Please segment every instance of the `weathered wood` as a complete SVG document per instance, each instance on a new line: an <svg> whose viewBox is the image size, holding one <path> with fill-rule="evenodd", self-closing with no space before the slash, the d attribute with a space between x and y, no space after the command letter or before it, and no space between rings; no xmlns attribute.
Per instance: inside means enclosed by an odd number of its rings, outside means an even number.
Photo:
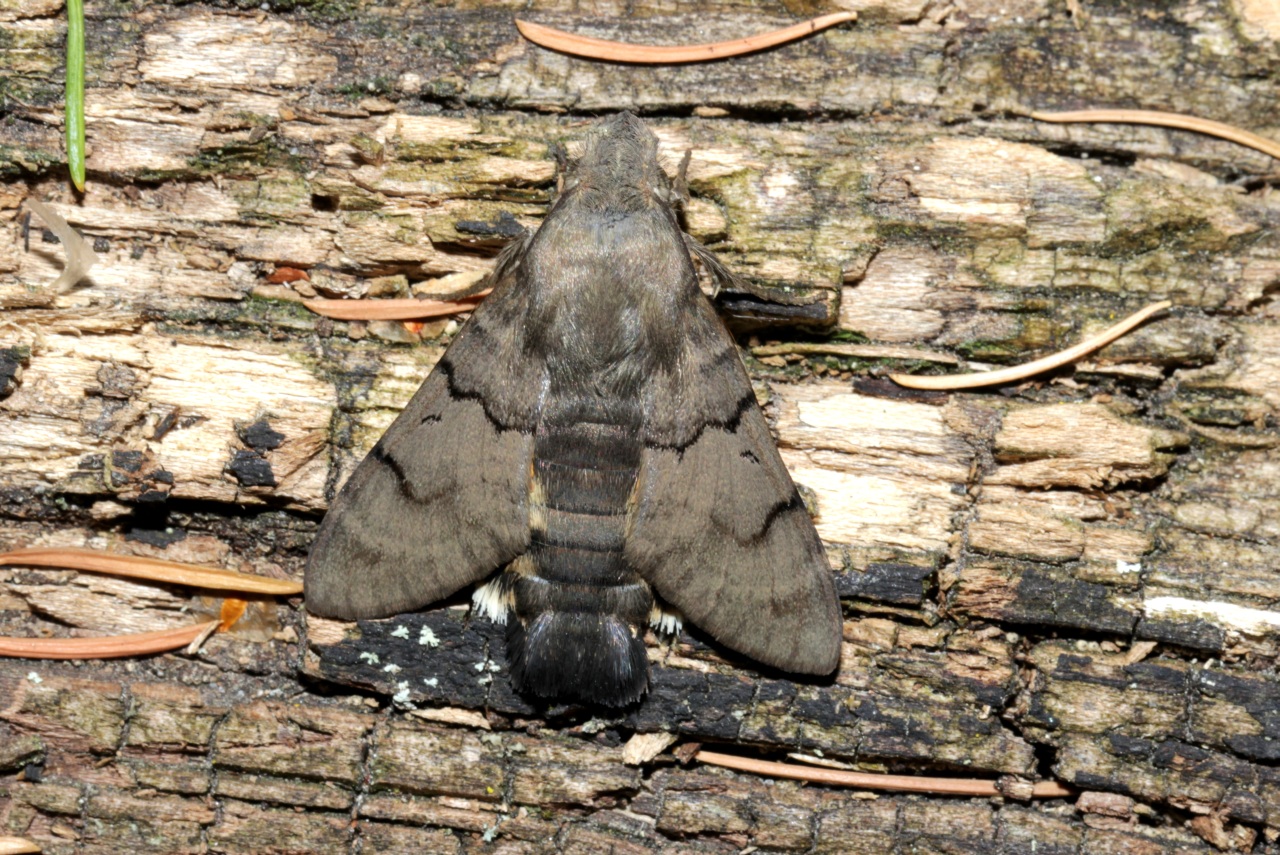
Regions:
<svg viewBox="0 0 1280 855"><path fill-rule="evenodd" d="M1124 105L1191 112L1275 136L1280 123L1280 26L1264 0L1186 6L1049 4L1045 0L857 3L859 24L731 63L644 69L574 60L525 44L495 4L324 3L285 9L89 5L88 192L73 200L60 174L60 4L27 0L1 7L0 211L13 239L0 242L0 546L84 545L296 578L319 513L448 343L456 321L347 323L318 319L296 303L302 296L455 296L475 287L516 224L536 225L553 185L552 143L576 141L589 117L625 107L647 113L672 164L691 148L689 228L747 282L716 299L738 331L788 464L811 502L846 604L843 660L834 680L797 683L721 651L695 633L650 646L655 687L640 707L613 716L535 707L509 690L500 631L454 604L389 621L341 625L266 600L197 655L84 665L0 661L0 833L30 837L50 852L186 851L639 852L1205 852L1215 848L1276 852L1280 826L1278 642L1280 635L1280 331L1274 301L1280 278L1274 162L1223 142L1153 127L1040 125L1023 118L1029 110ZM1058 779L1082 790L1073 804L866 797L686 766L662 753L643 772L623 763L622 743L635 732L740 744L743 751L813 751L863 769ZM221 600L161 586L18 567L0 569L0 634L54 635L156 630L217 613ZM742 37L826 8L597 3L541 4L520 14L590 35L659 43ZM1175 310L1070 372L1018 387L948 395L901 393L882 373L1021 361L1095 331L1150 299L1173 299ZM35 227L25 249L18 214L26 197L44 198L95 242L102 261L79 289L51 295L61 252Z"/></svg>

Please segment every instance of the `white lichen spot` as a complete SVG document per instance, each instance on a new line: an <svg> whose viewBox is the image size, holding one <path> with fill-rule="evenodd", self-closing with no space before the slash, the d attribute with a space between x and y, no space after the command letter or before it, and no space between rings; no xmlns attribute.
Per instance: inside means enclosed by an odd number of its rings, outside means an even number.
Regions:
<svg viewBox="0 0 1280 855"><path fill-rule="evenodd" d="M438 678L431 677L433 678L424 678L423 681L424 684L431 688L436 688L439 686L439 682Z"/></svg>
<svg viewBox="0 0 1280 855"><path fill-rule="evenodd" d="M1141 562L1128 562L1123 560L1117 559L1116 564L1116 572L1119 574L1139 574L1142 569Z"/></svg>
<svg viewBox="0 0 1280 855"><path fill-rule="evenodd" d="M391 636L396 638L407 639L409 636L409 628L403 625L397 625L395 629L391 632Z"/></svg>
<svg viewBox="0 0 1280 855"><path fill-rule="evenodd" d="M380 658L375 652L367 651L359 654L360 659L371 665L376 665L380 663Z"/></svg>
<svg viewBox="0 0 1280 855"><path fill-rule="evenodd" d="M434 648L439 646L440 642L438 638L430 627L424 626L420 630L418 641L420 645L428 646Z"/></svg>
<svg viewBox="0 0 1280 855"><path fill-rule="evenodd" d="M401 667L393 663L387 663L383 668L384 673L396 674L401 672Z"/></svg>
<svg viewBox="0 0 1280 855"><path fill-rule="evenodd" d="M26 675L26 679L30 682L37 685L41 684L44 680L34 671L30 672Z"/></svg>
<svg viewBox="0 0 1280 855"><path fill-rule="evenodd" d="M476 670L481 672L485 670L486 664L483 660L474 664L474 667Z"/></svg>
<svg viewBox="0 0 1280 855"><path fill-rule="evenodd" d="M409 685L407 681L402 681L397 684L397 691L392 697L392 701L396 704L402 706L413 706L410 702L410 696Z"/></svg>

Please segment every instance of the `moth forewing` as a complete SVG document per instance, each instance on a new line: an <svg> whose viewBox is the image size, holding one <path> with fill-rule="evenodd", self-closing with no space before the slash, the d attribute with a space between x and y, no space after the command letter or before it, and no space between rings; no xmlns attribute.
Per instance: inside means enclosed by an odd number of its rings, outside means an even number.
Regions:
<svg viewBox="0 0 1280 855"><path fill-rule="evenodd" d="M529 484L537 391L543 379L543 367L519 361L524 344L518 319L524 312L525 296L514 282L514 260L504 254L492 295L479 306L401 414L354 471L326 514L311 550L305 576L305 600L308 610L323 616L347 619L384 617L424 607L486 577L528 549ZM490 358L508 363L500 382L484 368ZM505 386L501 398L486 395L493 385Z"/></svg>
<svg viewBox="0 0 1280 855"><path fill-rule="evenodd" d="M353 475L321 527L307 570L307 606L320 614L347 618L385 616L424 605L498 572L477 594L478 608L507 623L509 665L516 688L528 694L617 706L638 701L649 684L643 629L660 609L654 592L727 647L776 667L803 673L828 674L838 663L841 616L822 546L777 452L731 338L698 288L687 237L679 228L674 208L682 194L657 163L657 140L634 115L621 114L598 124L564 175L563 190L538 230L502 254L493 293L465 326L413 400ZM697 252L715 278L729 276L708 251Z"/></svg>

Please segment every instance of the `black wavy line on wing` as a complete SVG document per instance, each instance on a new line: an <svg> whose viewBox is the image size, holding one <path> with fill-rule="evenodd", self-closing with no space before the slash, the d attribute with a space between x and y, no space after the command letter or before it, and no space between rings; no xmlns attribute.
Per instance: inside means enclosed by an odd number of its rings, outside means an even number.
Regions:
<svg viewBox="0 0 1280 855"><path fill-rule="evenodd" d="M758 406L754 391L749 390L736 403L733 414L726 419L707 420L702 423L687 441L676 443L662 443L645 440L644 444L647 449L673 451L681 455L688 449L698 442L707 429L718 428L735 434L743 417L754 406Z"/></svg>
<svg viewBox="0 0 1280 855"><path fill-rule="evenodd" d="M445 376L448 392L451 399L455 401L474 401L480 405L488 421L499 431L516 431L527 435L533 432L531 427L515 424L509 424L500 419L491 412L486 396L478 391L471 391L460 388L455 375L455 367L447 352L438 362L435 369L442 372ZM428 415L421 420L420 424L424 424L433 419L439 419L434 415Z"/></svg>

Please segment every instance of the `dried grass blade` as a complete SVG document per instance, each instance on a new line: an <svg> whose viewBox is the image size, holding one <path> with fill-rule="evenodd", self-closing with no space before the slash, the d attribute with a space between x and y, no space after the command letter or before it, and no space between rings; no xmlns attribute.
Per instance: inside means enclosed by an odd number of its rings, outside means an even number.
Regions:
<svg viewBox="0 0 1280 855"><path fill-rule="evenodd" d="M185 564L159 559L115 554L80 548L33 547L0 553L0 563L62 568L94 572L208 589L270 595L288 596L302 593L302 584L293 581L272 579L216 568Z"/></svg>
<svg viewBox="0 0 1280 855"><path fill-rule="evenodd" d="M1023 365L1010 367L987 372L951 375L930 375L920 376L900 374L888 375L894 382L908 388L927 390L961 390L1024 380L1042 372L1061 367L1107 345L1134 329L1155 314L1172 306L1171 301L1161 301L1149 305L1107 329L1073 347Z"/></svg>
<svg viewBox="0 0 1280 855"><path fill-rule="evenodd" d="M0 855L32 855L42 851L38 845L28 839L16 837L0 836Z"/></svg>
<svg viewBox="0 0 1280 855"><path fill-rule="evenodd" d="M191 626L175 629L116 636L89 638L0 638L0 656L35 659L82 660L142 656L184 648L217 628L219 622L215 620Z"/></svg>
<svg viewBox="0 0 1280 855"><path fill-rule="evenodd" d="M1057 123L1087 122L1141 124L1166 127L1211 135L1254 149L1275 158L1280 159L1280 143L1231 125L1188 115L1156 111L1117 109L1090 110L1059 112L1031 112L1031 117L1036 120Z"/></svg>
<svg viewBox="0 0 1280 855"><path fill-rule="evenodd" d="M33 199L28 199L25 204L40 217L61 242L66 256L65 266L62 272L49 287L56 293L64 293L68 291L83 279L98 260L90 244L62 217L45 204Z"/></svg>
<svg viewBox="0 0 1280 855"><path fill-rule="evenodd" d="M661 46L641 45L587 37L518 19L515 25L526 39L545 48L584 58L631 64L673 64L711 61L758 51L799 39L844 22L857 20L855 12L840 12L817 17L783 29L731 41L685 46Z"/></svg>
<svg viewBox="0 0 1280 855"><path fill-rule="evenodd" d="M334 299L310 299L302 301L303 305L315 313L337 320L411 320L451 315L474 310L481 299L488 294L487 290L470 297L454 301L432 301L407 298L393 299L362 299L356 300Z"/></svg>

